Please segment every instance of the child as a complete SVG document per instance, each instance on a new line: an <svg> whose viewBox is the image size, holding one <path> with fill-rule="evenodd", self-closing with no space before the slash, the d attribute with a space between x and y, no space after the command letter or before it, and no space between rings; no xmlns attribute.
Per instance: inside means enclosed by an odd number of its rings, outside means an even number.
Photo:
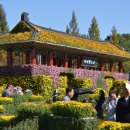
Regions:
<svg viewBox="0 0 130 130"><path fill-rule="evenodd" d="M118 98L117 100L116 96L117 98L117 89L113 87L112 87L109 92L109 96L105 101L102 106L103 109L106 110L106 120L112 121L116 121L116 107Z"/></svg>

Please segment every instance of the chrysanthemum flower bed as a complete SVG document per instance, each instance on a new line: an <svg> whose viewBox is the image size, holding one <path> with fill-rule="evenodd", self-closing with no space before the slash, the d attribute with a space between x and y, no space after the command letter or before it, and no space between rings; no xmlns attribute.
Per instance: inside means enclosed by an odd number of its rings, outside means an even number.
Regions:
<svg viewBox="0 0 130 130"><path fill-rule="evenodd" d="M129 130L130 128L130 124L128 123L123 123L108 121L101 121L99 127L98 125L98 130Z"/></svg>
<svg viewBox="0 0 130 130"><path fill-rule="evenodd" d="M52 113L56 116L68 117L83 118L91 117L95 117L96 113L96 112L91 103L87 103L87 104L79 102L74 101L66 102L59 101L55 103L54 103L51 108Z"/></svg>

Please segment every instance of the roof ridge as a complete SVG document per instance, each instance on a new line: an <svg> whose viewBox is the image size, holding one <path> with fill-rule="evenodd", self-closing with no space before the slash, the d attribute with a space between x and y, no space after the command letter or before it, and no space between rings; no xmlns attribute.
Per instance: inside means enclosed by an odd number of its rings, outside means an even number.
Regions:
<svg viewBox="0 0 130 130"><path fill-rule="evenodd" d="M94 40L90 38L84 37L77 35L72 34L63 32L64 31L60 31L53 29L52 29L45 27L37 25L33 23L29 22L29 24L31 24L40 28L51 31L61 33L67 35L76 37L84 39L89 40L96 42L105 43L109 43L117 47L121 50L123 50L123 48L122 47L118 45L113 43L114 42L108 41L103 41L99 40L98 42L98 40Z"/></svg>
<svg viewBox="0 0 130 130"><path fill-rule="evenodd" d="M98 41L99 40L94 40L90 38L84 37L81 36L68 33L66 33L62 31L57 30L48 28L46 27L40 26L30 22L29 23L40 28L45 29L47 30L56 32L61 33L67 35L76 37L89 40L96 42L109 43L111 42L107 41L108 42L100 40Z"/></svg>

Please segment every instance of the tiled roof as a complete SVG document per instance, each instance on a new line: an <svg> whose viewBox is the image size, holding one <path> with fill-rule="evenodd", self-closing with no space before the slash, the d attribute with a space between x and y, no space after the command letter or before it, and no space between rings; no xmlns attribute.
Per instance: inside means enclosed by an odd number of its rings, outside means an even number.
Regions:
<svg viewBox="0 0 130 130"><path fill-rule="evenodd" d="M77 36L71 35L61 32L45 28L35 25L31 23L24 22L24 21L20 21L17 25L13 30L18 30L20 27L18 25L22 22L22 25L25 29L25 33L22 29L22 32L19 29L19 33L16 31L18 33L15 33L15 31L12 33L13 32L8 33L10 34L0 35L0 43L11 42L26 41L31 40L35 40L45 42L50 42L52 43L65 45L75 47L82 49L86 49L94 51L96 51L104 53L113 54L121 56L129 57L130 59L130 54L124 51L120 48L109 42L103 42L91 40L86 38L82 38ZM35 29L39 31L41 33L39 33L34 37L32 39L32 33L33 33ZM29 31L30 29L27 27L31 27L31 31ZM23 25L24 23L24 27ZM27 33L26 31L27 29Z"/></svg>

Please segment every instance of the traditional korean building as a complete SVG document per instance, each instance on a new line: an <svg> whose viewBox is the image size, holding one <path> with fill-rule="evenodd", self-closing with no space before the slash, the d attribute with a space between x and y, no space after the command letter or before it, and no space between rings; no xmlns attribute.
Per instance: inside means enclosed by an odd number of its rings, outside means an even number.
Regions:
<svg viewBox="0 0 130 130"><path fill-rule="evenodd" d="M123 72L123 62L130 60L130 54L126 52L121 48L117 46L110 42L104 41L106 42L97 41L70 34L66 34L66 33L47 28L39 26L30 22L27 13L22 13L20 22L11 30L8 34L0 35L0 48L6 50L7 52L7 66L17 65L30 64L36 64L51 65L59 67L64 66L62 67L71 68L80 68L96 70L105 71L110 71L112 72L117 71L121 73Z"/></svg>

